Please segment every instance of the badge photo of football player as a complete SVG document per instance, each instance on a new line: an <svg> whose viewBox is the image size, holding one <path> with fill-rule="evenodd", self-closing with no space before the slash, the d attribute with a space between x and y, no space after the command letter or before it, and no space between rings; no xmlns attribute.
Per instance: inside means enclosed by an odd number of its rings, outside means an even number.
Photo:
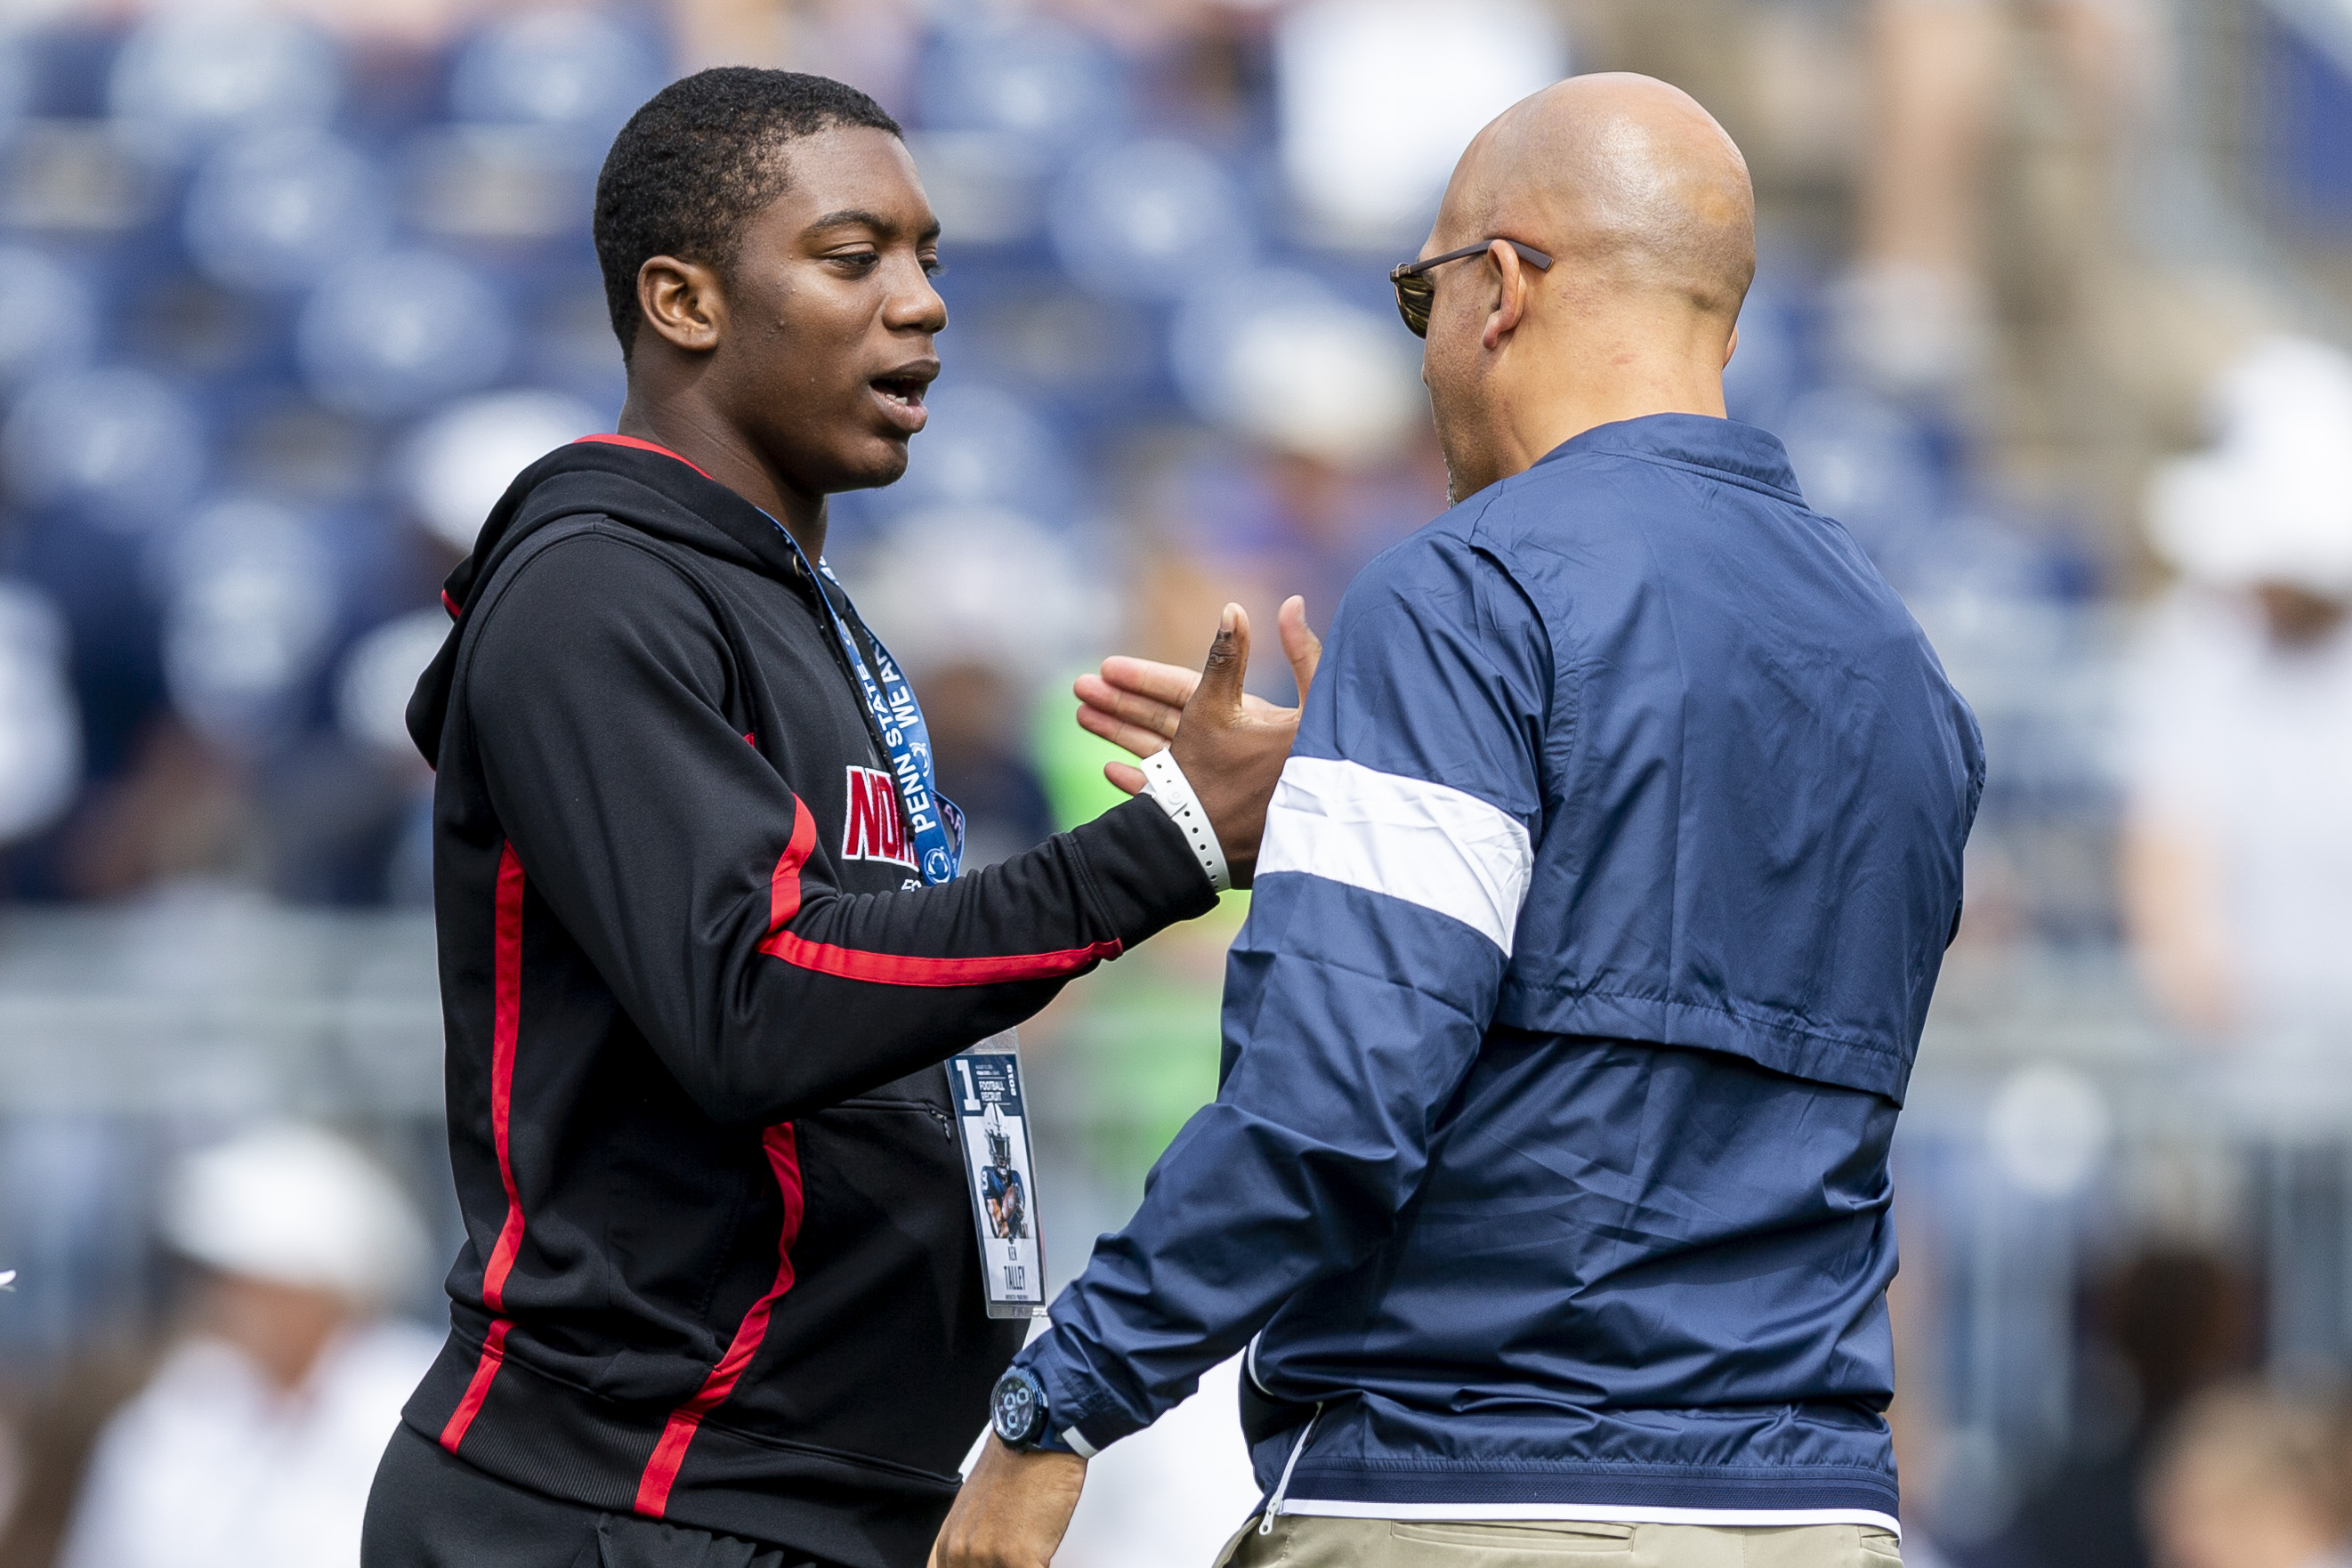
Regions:
<svg viewBox="0 0 2352 1568"><path fill-rule="evenodd" d="M982 1194L992 1233L1001 1240L1026 1239L1025 1191L1022 1173L1013 1167L1012 1141L997 1105L990 1104L983 1122L989 1162L981 1173Z"/></svg>

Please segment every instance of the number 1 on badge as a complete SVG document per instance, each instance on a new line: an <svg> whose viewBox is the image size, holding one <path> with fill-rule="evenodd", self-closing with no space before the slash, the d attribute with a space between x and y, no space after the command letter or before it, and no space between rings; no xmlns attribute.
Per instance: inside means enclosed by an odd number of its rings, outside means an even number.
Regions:
<svg viewBox="0 0 2352 1568"><path fill-rule="evenodd" d="M947 1065L961 1150L971 1194L989 1315L992 1318L1024 1318L1045 1315L1044 1273L1033 1164L1015 1036L1008 1030L951 1058Z"/></svg>

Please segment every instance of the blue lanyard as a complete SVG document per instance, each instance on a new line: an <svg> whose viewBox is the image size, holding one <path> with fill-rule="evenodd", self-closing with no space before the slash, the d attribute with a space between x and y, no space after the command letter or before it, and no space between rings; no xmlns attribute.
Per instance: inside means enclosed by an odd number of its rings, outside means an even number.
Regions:
<svg viewBox="0 0 2352 1568"><path fill-rule="evenodd" d="M959 875L964 837L962 811L938 791L928 726L910 685L885 647L856 614L829 564L820 559L811 578L822 577L817 595L862 689L868 709L880 731L924 880L934 885L950 882ZM841 601L873 649L878 669L869 667L852 628L824 584L841 591ZM778 526L805 572L810 566L796 540L779 522Z"/></svg>

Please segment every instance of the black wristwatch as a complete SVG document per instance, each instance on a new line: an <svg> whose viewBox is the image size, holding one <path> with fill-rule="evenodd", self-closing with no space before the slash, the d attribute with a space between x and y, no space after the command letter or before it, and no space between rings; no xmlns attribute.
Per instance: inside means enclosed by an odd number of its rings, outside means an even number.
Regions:
<svg viewBox="0 0 2352 1568"><path fill-rule="evenodd" d="M995 1435L1007 1446L1018 1448L1035 1448L1047 1433L1048 1411L1046 1394L1040 1380L1025 1368L1015 1364L996 1383L991 1397L991 1424Z"/></svg>

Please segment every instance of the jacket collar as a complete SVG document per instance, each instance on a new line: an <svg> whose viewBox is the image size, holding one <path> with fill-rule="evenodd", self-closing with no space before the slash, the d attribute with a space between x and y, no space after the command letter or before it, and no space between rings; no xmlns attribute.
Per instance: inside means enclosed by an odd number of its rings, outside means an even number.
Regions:
<svg viewBox="0 0 2352 1568"><path fill-rule="evenodd" d="M1768 431L1731 419L1667 412L1600 426L1571 437L1538 460L1538 466L1557 458L1582 453L1606 453L1712 471L1735 481L1768 489L1802 505L1802 495L1781 441Z"/></svg>

